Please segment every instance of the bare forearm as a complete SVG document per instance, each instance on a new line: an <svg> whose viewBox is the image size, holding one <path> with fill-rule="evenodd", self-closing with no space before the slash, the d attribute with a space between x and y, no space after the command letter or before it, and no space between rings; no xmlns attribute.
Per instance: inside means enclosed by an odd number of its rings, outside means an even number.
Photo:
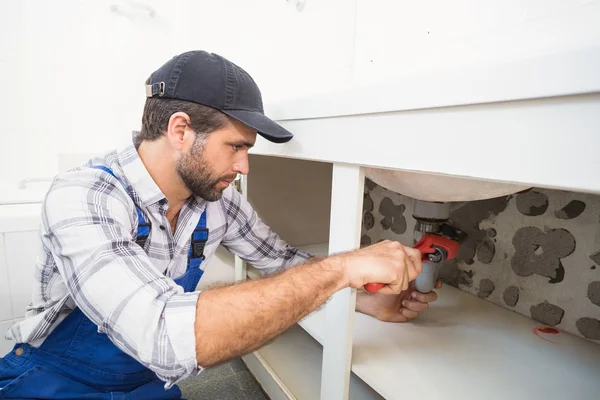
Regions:
<svg viewBox="0 0 600 400"><path fill-rule="evenodd" d="M197 303L195 328L197 362L203 366L210 366L233 357L248 353L260 347L301 319L327 300L332 294L346 286L343 269L338 263L330 259L322 260L312 258L308 264L296 267L274 276L201 293Z"/></svg>

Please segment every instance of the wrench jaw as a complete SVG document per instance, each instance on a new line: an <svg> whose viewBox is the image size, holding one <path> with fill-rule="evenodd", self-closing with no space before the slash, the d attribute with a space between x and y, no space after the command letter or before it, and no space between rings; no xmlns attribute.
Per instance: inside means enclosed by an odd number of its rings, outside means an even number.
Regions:
<svg viewBox="0 0 600 400"><path fill-rule="evenodd" d="M459 242L444 235L438 234L427 234L414 246L421 250L423 258L422 271L417 277L415 281L415 286L418 291L422 293L428 293L434 290L443 262L455 258L458 252L459 246Z"/></svg>
<svg viewBox="0 0 600 400"><path fill-rule="evenodd" d="M456 242L460 244L464 242L467 238L467 234L463 231L451 225L444 223L439 226L439 229L436 234L440 235Z"/></svg>
<svg viewBox="0 0 600 400"><path fill-rule="evenodd" d="M440 263L444 261L448 258L448 253L444 247L438 245L434 245L430 248L435 249L435 253L427 254L427 259L432 263Z"/></svg>

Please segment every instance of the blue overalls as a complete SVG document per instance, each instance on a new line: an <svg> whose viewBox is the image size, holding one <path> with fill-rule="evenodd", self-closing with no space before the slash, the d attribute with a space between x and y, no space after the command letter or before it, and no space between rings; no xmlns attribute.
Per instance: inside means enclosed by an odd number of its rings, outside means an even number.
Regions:
<svg viewBox="0 0 600 400"><path fill-rule="evenodd" d="M45 340L38 349L26 344L17 344L10 353L0 360L0 399L116 399L144 400L181 399L181 391L176 385L165 391L163 381L159 380L156 374L122 351L113 344L105 333L98 333L98 327L83 314L79 308L75 308ZM209 235L206 226L206 211L201 216L192 236L186 273L174 281L187 292L194 291L203 273L199 266L204 259L203 250ZM142 248L150 233L150 224L136 207L139 220L137 242ZM115 176L111 170L103 166L95 166L91 168L101 169Z"/></svg>

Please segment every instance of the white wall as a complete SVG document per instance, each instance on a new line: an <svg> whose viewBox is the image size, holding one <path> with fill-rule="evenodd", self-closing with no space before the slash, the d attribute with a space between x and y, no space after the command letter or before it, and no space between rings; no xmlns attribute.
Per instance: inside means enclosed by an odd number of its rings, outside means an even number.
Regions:
<svg viewBox="0 0 600 400"><path fill-rule="evenodd" d="M358 0L355 50L354 83L362 84L470 65L485 65L512 61L536 56L560 53L600 45L600 2L596 0L427 0L421 1L401 0Z"/></svg>
<svg viewBox="0 0 600 400"><path fill-rule="evenodd" d="M98 152L113 148L129 141L131 130L137 129L144 100L143 83L148 75L173 55L186 50L198 48L220 53L248 70L262 89L265 103L353 84L362 84L467 65L500 62L600 45L600 0L427 0L418 2L406 0L307 0L303 11L296 11L295 0L138 0L35 0L6 0L0 2L0 71L3 77L0 101L0 188L26 177L50 176L57 172L56 154L63 152ZM116 5L125 15L110 11ZM130 4L143 4L141 9ZM151 17L145 9L155 12Z"/></svg>
<svg viewBox="0 0 600 400"><path fill-rule="evenodd" d="M222 54L247 70L262 88L264 98L272 100L346 84L351 77L354 19L354 3L343 0L310 1L301 12L285 0L259 0L195 1L150 0L138 1L155 12L152 17L142 8L132 7L128 0L62 0L49 2L44 0L8 0L0 2L0 15L5 17L0 25L0 68L3 78L3 95L0 101L0 183L11 184L25 177L50 176L57 172L56 155L60 152L99 152L129 142L131 130L138 129L144 100L144 82L148 75L175 54L191 49L204 49ZM127 17L111 11L111 6L118 6Z"/></svg>

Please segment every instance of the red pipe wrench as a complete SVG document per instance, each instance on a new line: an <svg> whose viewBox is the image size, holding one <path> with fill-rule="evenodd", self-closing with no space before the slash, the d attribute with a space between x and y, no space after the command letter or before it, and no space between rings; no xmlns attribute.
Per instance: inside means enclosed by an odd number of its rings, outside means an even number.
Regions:
<svg viewBox="0 0 600 400"><path fill-rule="evenodd" d="M459 249L459 242L437 234L425 234L418 243L416 243L413 247L421 252L422 256L422 261L438 263L447 260L455 259ZM374 293L378 292L386 284L380 283L370 283L363 286L367 292Z"/></svg>

